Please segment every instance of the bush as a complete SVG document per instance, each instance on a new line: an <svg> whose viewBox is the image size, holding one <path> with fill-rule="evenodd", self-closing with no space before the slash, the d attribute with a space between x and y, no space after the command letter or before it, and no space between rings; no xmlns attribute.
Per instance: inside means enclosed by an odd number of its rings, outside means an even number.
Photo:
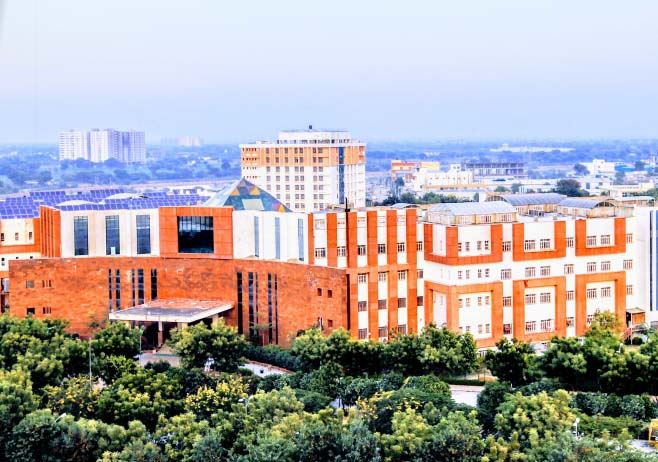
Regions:
<svg viewBox="0 0 658 462"><path fill-rule="evenodd" d="M408 377L405 381L403 387L406 388L412 388L423 391L430 394L451 397L451 391L448 384L435 376L430 374L430 375Z"/></svg>
<svg viewBox="0 0 658 462"><path fill-rule="evenodd" d="M625 429L636 438L642 431L644 426L643 422L634 419L630 417L613 417L600 415L590 416L581 416L579 427L579 431L593 437L601 437L605 431L612 435L619 435Z"/></svg>
<svg viewBox="0 0 658 462"><path fill-rule="evenodd" d="M304 405L304 410L307 412L315 413L325 408L330 405L332 398L323 394L312 391L305 390L301 389L294 389L295 395Z"/></svg>
<svg viewBox="0 0 658 462"><path fill-rule="evenodd" d="M299 359L291 354L289 350L274 345L270 345L262 347L255 345L249 345L246 351L245 356L247 359L264 363L292 371L299 371L301 367Z"/></svg>
<svg viewBox="0 0 658 462"><path fill-rule="evenodd" d="M654 418L658 413L658 406L649 395L629 395L621 396L613 394L590 392L591 393L583 392L576 394L573 401L573 405L582 412L590 416L599 415L614 417L626 417L638 420L648 420Z"/></svg>

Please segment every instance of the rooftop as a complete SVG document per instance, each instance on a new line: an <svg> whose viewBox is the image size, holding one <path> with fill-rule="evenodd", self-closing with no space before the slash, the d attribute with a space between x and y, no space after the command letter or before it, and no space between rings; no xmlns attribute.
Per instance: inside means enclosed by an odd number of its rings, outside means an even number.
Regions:
<svg viewBox="0 0 658 462"><path fill-rule="evenodd" d="M162 300L155 300L133 307L109 313L109 320L138 321L154 321L191 323L229 310L233 307L233 303L228 301L214 300L172 299L166 299Z"/></svg>
<svg viewBox="0 0 658 462"><path fill-rule="evenodd" d="M292 211L272 195L266 191L243 178L236 181L214 195L203 204L206 206L220 207L229 206L236 210L272 211L283 212L288 212Z"/></svg>
<svg viewBox="0 0 658 462"><path fill-rule="evenodd" d="M558 204L560 207L564 207L586 209L591 209L599 207L614 207L617 205L609 199L593 199L585 198L571 197L565 199Z"/></svg>
<svg viewBox="0 0 658 462"><path fill-rule="evenodd" d="M504 201L516 207L520 206L552 204L558 204L568 196L556 193L529 193L527 194L505 194L491 197L486 200L489 201Z"/></svg>
<svg viewBox="0 0 658 462"><path fill-rule="evenodd" d="M513 206L506 202L500 201L495 201L493 202L474 202L452 203L443 203L432 206L429 210L432 212L444 213L452 215L482 215L491 214L514 213L517 211Z"/></svg>

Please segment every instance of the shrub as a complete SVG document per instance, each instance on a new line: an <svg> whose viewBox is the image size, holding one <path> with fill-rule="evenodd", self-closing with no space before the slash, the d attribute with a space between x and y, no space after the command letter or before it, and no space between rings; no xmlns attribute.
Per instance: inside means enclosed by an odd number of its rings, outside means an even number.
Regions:
<svg viewBox="0 0 658 462"><path fill-rule="evenodd" d="M297 357L293 356L289 350L274 345L270 345L262 347L255 345L249 345L246 351L245 357L250 360L261 362L292 371L297 371L301 369L300 361Z"/></svg>

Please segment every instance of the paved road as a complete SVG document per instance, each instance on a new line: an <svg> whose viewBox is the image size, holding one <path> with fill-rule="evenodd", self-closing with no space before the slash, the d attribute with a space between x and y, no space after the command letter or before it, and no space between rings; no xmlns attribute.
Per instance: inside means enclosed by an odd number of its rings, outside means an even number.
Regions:
<svg viewBox="0 0 658 462"><path fill-rule="evenodd" d="M450 385L453 400L458 403L467 405L475 407L477 406L477 398L479 394L483 389L483 386L459 385Z"/></svg>

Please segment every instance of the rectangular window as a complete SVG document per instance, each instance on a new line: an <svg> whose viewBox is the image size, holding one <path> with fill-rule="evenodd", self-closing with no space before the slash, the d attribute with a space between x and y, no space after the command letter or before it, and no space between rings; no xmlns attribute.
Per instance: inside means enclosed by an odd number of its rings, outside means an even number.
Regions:
<svg viewBox="0 0 658 462"><path fill-rule="evenodd" d="M382 326L378 328L378 332L379 338L386 338L388 334L388 327L386 326Z"/></svg>
<svg viewBox="0 0 658 462"><path fill-rule="evenodd" d="M275 223L274 221L275 227L275 258L278 260L282 259L281 258L281 246L280 225L280 219L279 217L275 217Z"/></svg>
<svg viewBox="0 0 658 462"><path fill-rule="evenodd" d="M634 289L633 290L633 285L627 285L626 288L626 294L629 295L633 295Z"/></svg>
<svg viewBox="0 0 658 462"><path fill-rule="evenodd" d="M629 270L633 269L633 260L629 260L631 259L627 260L624 260L623 263L623 269L625 270Z"/></svg>
<svg viewBox="0 0 658 462"><path fill-rule="evenodd" d="M417 269L417 279L423 279L424 277L424 270L422 269Z"/></svg>
<svg viewBox="0 0 658 462"><path fill-rule="evenodd" d="M363 328L358 330L358 336L359 340L364 340L368 338L368 332L367 328Z"/></svg>
<svg viewBox="0 0 658 462"><path fill-rule="evenodd" d="M504 296L503 299L503 307L511 307L512 305L512 297L510 296Z"/></svg>
<svg viewBox="0 0 658 462"><path fill-rule="evenodd" d="M400 270L402 271L398 271L398 281L405 281L407 278L407 271L405 270Z"/></svg>
<svg viewBox="0 0 658 462"><path fill-rule="evenodd" d="M378 244L378 254L386 254L386 244Z"/></svg>
<svg viewBox="0 0 658 462"><path fill-rule="evenodd" d="M417 306L424 306L424 297L422 296L417 296Z"/></svg>
<svg viewBox="0 0 658 462"><path fill-rule="evenodd" d="M601 235L600 238L600 245L605 246L609 246L611 243L611 239L610 235Z"/></svg>
<svg viewBox="0 0 658 462"><path fill-rule="evenodd" d="M465 242L465 250L466 252L470 251L470 242Z"/></svg>
<svg viewBox="0 0 658 462"><path fill-rule="evenodd" d="M512 248L512 244L511 241L503 241L502 246L503 253L504 252L511 252Z"/></svg>
<svg viewBox="0 0 658 462"><path fill-rule="evenodd" d="M145 295L144 278L144 270L142 269L138 269L137 272L138 276L137 277L137 281L138 299L137 304L142 305L140 304L144 304Z"/></svg>
<svg viewBox="0 0 658 462"><path fill-rule="evenodd" d="M314 254L315 254L315 258L326 258L326 249L324 248L316 248Z"/></svg>
<svg viewBox="0 0 658 462"><path fill-rule="evenodd" d="M530 251L535 250L536 242L535 240L525 240L524 243L524 250L526 251Z"/></svg>
<svg viewBox="0 0 658 462"><path fill-rule="evenodd" d="M507 280L511 279L511 269L502 269L501 272L501 280Z"/></svg>
<svg viewBox="0 0 658 462"><path fill-rule="evenodd" d="M570 290L566 292L566 297L567 301L573 301L575 298L575 292L572 290Z"/></svg>
<svg viewBox="0 0 658 462"><path fill-rule="evenodd" d="M535 277L536 273L536 268L534 267L526 267L525 270L525 277Z"/></svg>
<svg viewBox="0 0 658 462"><path fill-rule="evenodd" d="M551 272L551 267L549 266L541 266L540 269L540 275L543 276L550 276Z"/></svg>
<svg viewBox="0 0 658 462"><path fill-rule="evenodd" d="M551 243L550 239L540 239L540 249L545 250L550 249L551 247Z"/></svg>
<svg viewBox="0 0 658 462"><path fill-rule="evenodd" d="M53 314L52 313L52 308L50 307L43 307L42 310L42 314L47 315Z"/></svg>
<svg viewBox="0 0 658 462"><path fill-rule="evenodd" d="M594 316L593 314L588 314L586 318L586 322L587 326L591 326Z"/></svg>
<svg viewBox="0 0 658 462"><path fill-rule="evenodd" d="M552 294L549 292L545 292L547 293L540 293L540 303L551 303L552 298Z"/></svg>
<svg viewBox="0 0 658 462"><path fill-rule="evenodd" d="M629 244L633 243L633 234L631 233L627 233L626 236L626 243Z"/></svg>
<svg viewBox="0 0 658 462"><path fill-rule="evenodd" d="M406 324L401 324L397 326L397 331L399 335L406 335L407 331L407 327Z"/></svg>
<svg viewBox="0 0 658 462"><path fill-rule="evenodd" d="M575 325L575 318L573 317L567 317L566 322L566 327L574 327Z"/></svg>
<svg viewBox="0 0 658 462"><path fill-rule="evenodd" d="M597 237L595 236L587 236L586 239L586 246L588 247L592 247L597 245Z"/></svg>
<svg viewBox="0 0 658 462"><path fill-rule="evenodd" d="M416 250L418 251L422 251L423 249L423 242L421 241L417 241Z"/></svg>
<svg viewBox="0 0 658 462"><path fill-rule="evenodd" d="M386 282L387 280L387 272L379 272L378 275L378 281L381 282Z"/></svg>
<svg viewBox="0 0 658 462"><path fill-rule="evenodd" d="M117 310L120 309L121 305L121 274L119 269L115 269L115 306Z"/></svg>
<svg viewBox="0 0 658 462"><path fill-rule="evenodd" d="M591 273L592 272L596 272L597 265L596 262L588 262L587 265L587 272Z"/></svg>
<svg viewBox="0 0 658 462"><path fill-rule="evenodd" d="M79 216L74 218L74 254L77 256L84 256L88 255L88 218Z"/></svg>
<svg viewBox="0 0 658 462"><path fill-rule="evenodd" d="M34 288L34 280L26 280L26 288Z"/></svg>
<svg viewBox="0 0 658 462"><path fill-rule="evenodd" d="M526 333L528 333L535 332L537 328L536 323L536 321L528 321L530 322L525 322L525 329Z"/></svg>
<svg viewBox="0 0 658 462"><path fill-rule="evenodd" d="M564 274L566 275L575 273L574 272L574 265L572 264L565 264L564 267Z"/></svg>
<svg viewBox="0 0 658 462"><path fill-rule="evenodd" d="M587 299L593 299L597 298L597 292L598 292L596 288L588 288L586 292L586 295Z"/></svg>
<svg viewBox="0 0 658 462"><path fill-rule="evenodd" d="M131 274L131 306L135 306L136 304L136 272L133 268L130 272Z"/></svg>
<svg viewBox="0 0 658 462"><path fill-rule="evenodd" d="M357 245L357 255L360 256L365 256L366 254L366 246L364 245Z"/></svg>
<svg viewBox="0 0 658 462"><path fill-rule="evenodd" d="M405 298L398 298L398 308L406 308L407 306L407 299Z"/></svg>
<svg viewBox="0 0 658 462"><path fill-rule="evenodd" d="M137 249L137 254L151 254L150 216L149 215L136 215L136 227Z"/></svg>
<svg viewBox="0 0 658 462"><path fill-rule="evenodd" d="M26 315L34 315L35 313L35 308L33 307L28 307L26 310Z"/></svg>
<svg viewBox="0 0 658 462"><path fill-rule="evenodd" d="M487 251L489 250L489 242L490 241L486 240L484 242L484 250Z"/></svg>
<svg viewBox="0 0 658 462"><path fill-rule="evenodd" d="M304 231L304 220L299 218L297 224L298 250L299 260L304 261L305 256Z"/></svg>
<svg viewBox="0 0 658 462"><path fill-rule="evenodd" d="M573 237L567 237L566 240L566 246L567 248L571 248L575 247L575 241Z"/></svg>
<svg viewBox="0 0 658 462"><path fill-rule="evenodd" d="M153 300L157 300L158 298L158 282L157 269L151 269L150 274L151 272L151 299Z"/></svg>
<svg viewBox="0 0 658 462"><path fill-rule="evenodd" d="M214 253L214 248L213 217L209 216L178 216L178 249L179 253Z"/></svg>
<svg viewBox="0 0 658 462"><path fill-rule="evenodd" d="M463 277L463 272L462 270L458 270L457 272L457 276L458 280L461 280Z"/></svg>
<svg viewBox="0 0 658 462"><path fill-rule="evenodd" d="M402 253L406 251L406 244L403 242L399 242L401 243L397 243L397 249L398 253Z"/></svg>
<svg viewBox="0 0 658 462"><path fill-rule="evenodd" d="M387 300L385 299L382 299L378 300L378 308L379 310L383 310L387 309Z"/></svg>
<svg viewBox="0 0 658 462"><path fill-rule="evenodd" d="M606 271L610 271L611 266L611 262L609 261L602 261L600 265L600 271L602 272Z"/></svg>
<svg viewBox="0 0 658 462"><path fill-rule="evenodd" d="M337 248L337 253L338 257L346 257L347 254L345 246L340 246L338 247Z"/></svg>
<svg viewBox="0 0 658 462"><path fill-rule="evenodd" d="M541 320L540 326L542 332L549 332L553 330L553 320L551 319L547 319L545 320Z"/></svg>
<svg viewBox="0 0 658 462"><path fill-rule="evenodd" d="M508 323L503 325L503 334L506 335L511 335L511 324Z"/></svg>
<svg viewBox="0 0 658 462"><path fill-rule="evenodd" d="M525 297L525 304L527 305L531 305L536 303L536 294L532 293L533 294L526 294Z"/></svg>
<svg viewBox="0 0 658 462"><path fill-rule="evenodd" d="M357 279L359 284L366 284L367 282L367 274L365 273L361 273L363 274L358 274L358 278Z"/></svg>
<svg viewBox="0 0 658 462"><path fill-rule="evenodd" d="M602 287L600 292L601 298L607 298L611 297L611 287Z"/></svg>
<svg viewBox="0 0 658 462"><path fill-rule="evenodd" d="M365 301L358 301L357 306L358 311L361 312L367 311L367 302Z"/></svg>
<svg viewBox="0 0 658 462"><path fill-rule="evenodd" d="M106 255L120 255L120 240L119 215L113 215L111 216L105 216L106 234Z"/></svg>

